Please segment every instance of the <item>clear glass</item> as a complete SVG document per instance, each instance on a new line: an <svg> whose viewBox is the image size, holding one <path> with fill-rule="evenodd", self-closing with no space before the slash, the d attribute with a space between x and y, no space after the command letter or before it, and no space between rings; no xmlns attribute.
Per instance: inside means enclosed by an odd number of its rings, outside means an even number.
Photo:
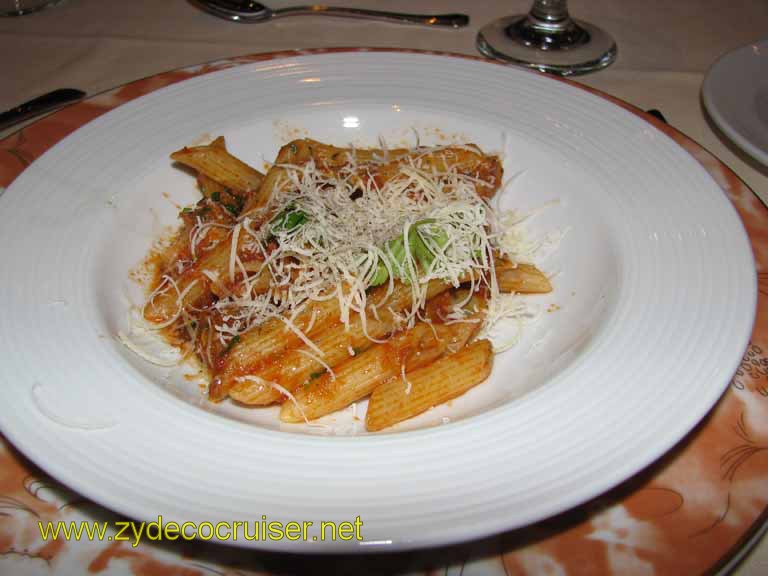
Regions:
<svg viewBox="0 0 768 576"><path fill-rule="evenodd" d="M62 0L0 0L0 16L5 17L16 16L20 16L35 12L53 5L58 4Z"/></svg>
<svg viewBox="0 0 768 576"><path fill-rule="evenodd" d="M615 60L617 53L615 41L608 33L588 23L572 19L569 14L566 0L535 0L528 14L505 17L489 24L481 29L477 38L477 46L481 53L492 58L509 62L564 76L584 74L605 68Z"/></svg>

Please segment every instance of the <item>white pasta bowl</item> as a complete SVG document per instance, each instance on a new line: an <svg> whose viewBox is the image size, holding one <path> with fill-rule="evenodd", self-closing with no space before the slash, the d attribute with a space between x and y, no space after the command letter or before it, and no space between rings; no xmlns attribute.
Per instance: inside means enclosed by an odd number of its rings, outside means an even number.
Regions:
<svg viewBox="0 0 768 576"><path fill-rule="evenodd" d="M756 297L755 270L749 243L738 216L719 187L683 149L640 118L593 94L534 73L471 59L421 53L352 51L288 56L226 68L161 89L106 114L66 138L23 173L1 198L0 256L7 280L0 287L5 310L0 332L4 360L0 375L0 426L4 434L40 466L88 498L136 519L197 522L242 521L313 522L307 541L229 540L231 544L297 551L404 549L466 540L525 525L574 506L618 484L660 457L696 425L722 394L746 347L754 318ZM158 236L175 223L179 206L195 201L193 177L173 166L167 156L178 148L223 133L233 154L259 167L289 138L305 135L335 144L415 143L473 142L503 157L508 184L499 203L530 215L530 237L561 240L539 263L552 278L554 293L531 301L542 313L519 333L516 346L496 356L492 378L456 400L381 434L367 434L359 422L365 403L322 420L323 427L280 424L274 408L252 410L229 403L210 404L185 369L153 366L117 340L118 332L127 330L130 302L140 302L144 293L128 276ZM352 521L360 517L363 540L314 541L322 521Z"/></svg>

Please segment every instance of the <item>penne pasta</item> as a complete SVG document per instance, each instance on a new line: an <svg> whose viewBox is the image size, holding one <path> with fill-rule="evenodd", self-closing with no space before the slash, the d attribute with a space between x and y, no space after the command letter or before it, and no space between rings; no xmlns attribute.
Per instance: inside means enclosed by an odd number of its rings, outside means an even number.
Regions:
<svg viewBox="0 0 768 576"><path fill-rule="evenodd" d="M403 305L396 291L392 301L388 301L389 305L375 316L369 314L364 324L360 315L356 315L347 326L339 323L318 334L313 340L319 352L319 357L305 345L288 351L268 364L257 376L264 380L277 383L286 390L292 391L316 378L351 357L363 352L379 341L398 329L397 313L392 304ZM449 312L456 303L463 302L473 316L468 322L480 322L480 313L485 307L484 299L477 295L467 299L467 290L454 291L446 284L436 283L428 293L430 298L424 308L425 317L431 321L439 324L449 320ZM210 392L210 400L221 401L228 393L231 398L241 403L251 405L268 405L282 400L282 394L268 384L251 380L230 381L230 386L224 386L220 378Z"/></svg>
<svg viewBox="0 0 768 576"><path fill-rule="evenodd" d="M396 312L389 306L375 317L369 316L364 326L358 314L347 327L340 323L330 327L315 338L314 342L321 353L319 357L311 352L306 345L286 352L263 369L258 376L264 380L277 383L288 391L293 391L303 385L307 385L330 369L367 350L376 343L373 339L379 340L386 337L397 329ZM228 391L230 397L239 402L251 405L266 405L281 401L283 397L281 393L267 384L250 380L242 380L234 383ZM451 296L447 285L436 285L430 295L434 294L425 308L425 313L432 321L440 323L447 319L444 310L457 300ZM217 386L213 400L222 400L227 391L221 386ZM477 304L478 299L473 299L473 306L478 305L482 309L482 303Z"/></svg>
<svg viewBox="0 0 768 576"><path fill-rule="evenodd" d="M210 145L184 148L171 154L171 159L194 169L227 188L244 193L260 189L264 178L263 174L230 154L220 143Z"/></svg>
<svg viewBox="0 0 768 576"><path fill-rule="evenodd" d="M506 293L516 293L529 294L548 293L552 291L552 287L550 282L546 276L532 264L520 263L516 264L512 263L508 260L498 260L496 263L496 274L499 290Z"/></svg>
<svg viewBox="0 0 768 576"><path fill-rule="evenodd" d="M223 136L206 145L186 147L173 153L170 158L194 171L202 198L179 214L183 225L167 247L152 258L157 274L143 310L144 318L198 360L209 376L208 397L213 403L228 399L253 407L282 403L280 418L289 423L333 413L370 394L369 428L379 430L464 392L489 374L491 363L489 342L469 344L481 328L521 309L498 304L499 292L544 293L553 289L547 277L533 265L513 262L502 256L509 249L500 245L502 219L493 216L491 198L502 182L502 161L471 144L392 149L339 147L304 138L283 145L265 175L229 153Z"/></svg>
<svg viewBox="0 0 768 576"><path fill-rule="evenodd" d="M348 163L347 157L352 155L357 163L371 162L377 159L385 161L369 168L370 174L378 186L383 186L389 181L403 175L403 168L414 166L413 159L418 160L418 170L425 172L443 172L454 170L459 174L472 176L478 180L478 191L481 195L490 197L500 187L502 170L498 157L484 155L478 148L471 146L450 146L423 150L395 149L391 150L375 149L342 149L328 146L307 139L306 144L318 165L335 171Z"/></svg>
<svg viewBox="0 0 768 576"><path fill-rule="evenodd" d="M377 345L341 364L335 374L326 373L294 393L294 402L283 402L280 417L284 422L301 422L304 418L313 419L341 409L369 395L377 385L388 379L429 364L448 351L462 348L481 326L478 322L431 326L423 322L384 343Z"/></svg>
<svg viewBox="0 0 768 576"><path fill-rule="evenodd" d="M397 315L412 304L413 291L407 286L397 282L392 293L386 297L386 287L375 290L365 315L355 314L347 325L335 324L339 316L338 300L316 303L303 312L294 322L295 329L303 332L311 324L305 335L308 339L317 340L312 347L303 345L302 352L290 352L303 344L300 336L282 323L269 322L259 329L245 334L224 361L222 369L213 379L213 386L209 388L209 397L214 400L221 400L237 386L236 399L246 398L250 404L267 404L279 400L280 394L270 388L255 384L261 391L255 394L254 383L238 382L237 378L247 375L256 375L277 383L291 391L306 381L311 374L323 369L327 365L334 366L349 356L348 347L367 347L374 339L382 338L397 328ZM426 294L430 298L448 289L449 285L442 282L432 282ZM270 372L265 365L270 357L288 352L287 357L273 359L272 366L279 367ZM377 305L386 305L381 311L374 314L372 310ZM322 363L311 358L307 353L321 357Z"/></svg>
<svg viewBox="0 0 768 576"><path fill-rule="evenodd" d="M492 365L492 349L489 340L480 340L455 353L436 360L433 364L407 374L407 383L397 377L391 378L373 391L368 407L366 418L366 426L369 431L378 431L415 416L437 405L442 404L461 395L487 378L490 373Z"/></svg>

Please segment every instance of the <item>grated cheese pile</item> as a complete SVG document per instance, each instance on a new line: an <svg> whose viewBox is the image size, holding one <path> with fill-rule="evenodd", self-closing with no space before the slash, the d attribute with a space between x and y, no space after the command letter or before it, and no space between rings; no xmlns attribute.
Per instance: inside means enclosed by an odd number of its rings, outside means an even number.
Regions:
<svg viewBox="0 0 768 576"><path fill-rule="evenodd" d="M475 290L485 289L488 300L486 328L502 318L521 314L520 304L505 305L496 283L493 258L518 252L524 240L510 232L510 216L497 213L478 192L478 186L491 184L474 175L461 174L454 168L436 171L433 163L421 162L424 156L440 148L413 148L396 176L379 185L371 173L377 163L388 163L387 156L359 166L350 152L347 163L337 171L320 170L311 159L304 165L284 165L287 177L265 207L228 222L198 222L188 233L192 260L176 261L176 274L195 264L200 252L222 241L230 242L226 278L211 270L200 270L217 288L218 297L201 320L214 330L219 343L226 348L237 342L240 335L272 318L280 319L303 340L321 362L322 353L292 321L311 302L337 299L341 307L340 321L347 324L356 312L364 322L370 287L383 284L389 296L398 278L412 289L412 307L396 317L401 327L411 327L422 315L429 281L439 279L457 287L464 282L471 285L467 302ZM167 291L178 294L178 313L159 327L181 324L193 343L199 327L195 309L186 309L180 304L190 285L182 291L167 274L149 299ZM462 321L462 303L456 303L451 321ZM205 349L194 351L211 363L210 338ZM267 287L260 280L266 274L270 279ZM386 306L386 296L378 307Z"/></svg>

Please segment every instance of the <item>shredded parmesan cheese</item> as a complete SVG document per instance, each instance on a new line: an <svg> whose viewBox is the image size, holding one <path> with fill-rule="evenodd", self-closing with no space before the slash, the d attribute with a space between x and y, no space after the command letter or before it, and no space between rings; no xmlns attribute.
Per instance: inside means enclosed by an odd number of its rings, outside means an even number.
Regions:
<svg viewBox="0 0 768 576"><path fill-rule="evenodd" d="M348 324L353 314L359 314L366 334L367 291L379 265L386 269L386 288L391 293L396 272L409 281L413 294L411 307L400 314L402 326L412 326L426 301L427 286L431 280L440 279L457 287L468 272L474 289L492 283L493 250L496 246L488 205L477 192L478 179L451 169L441 171L422 165L421 158L433 149L423 149L402 166L400 173L379 186L367 171L372 169L357 165L350 154L350 163L333 176L319 170L311 160L302 166L286 165L286 181L266 209L271 214L301 214L304 221L298 226L254 225L254 215L245 215L232 230L229 263L229 280L235 281L240 252L244 246L257 247L266 256L261 266L253 275L268 272L273 289L259 293L251 289L248 272L240 270L245 288L236 296L221 298L214 306L227 318L227 325L216 329L230 338L277 316L317 354L322 355L306 336L315 319L301 331L292 321L295 312L308 304L334 298L340 302L340 322ZM431 263L426 268L411 247L409 239L416 236L429 251ZM403 260L397 267L390 241L403 238Z"/></svg>
<svg viewBox="0 0 768 576"><path fill-rule="evenodd" d="M121 331L119 331L116 336L117 340L134 353L146 361L152 364L163 367L174 367L179 365L181 361L181 358L174 360L164 360L147 352L143 348L132 341L131 338Z"/></svg>
<svg viewBox="0 0 768 576"><path fill-rule="evenodd" d="M232 230L229 264L229 278L231 282L235 282L235 267L236 261L238 257L237 253L238 239L243 225L239 224Z"/></svg>
<svg viewBox="0 0 768 576"><path fill-rule="evenodd" d="M403 381L405 385L405 393L406 395L410 395L412 387L412 383L407 379L405 369L405 365L403 362L401 365L401 378Z"/></svg>

